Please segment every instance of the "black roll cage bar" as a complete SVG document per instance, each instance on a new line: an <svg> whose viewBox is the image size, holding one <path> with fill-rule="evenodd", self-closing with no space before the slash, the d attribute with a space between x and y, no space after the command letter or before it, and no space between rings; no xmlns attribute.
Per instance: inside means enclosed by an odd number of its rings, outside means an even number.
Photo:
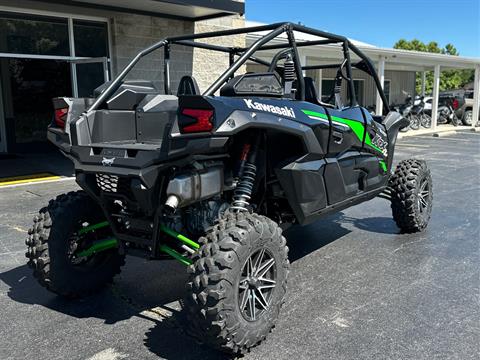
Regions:
<svg viewBox="0 0 480 360"><path fill-rule="evenodd" d="M383 113L387 114L390 109L374 66L370 59L365 55L345 37L318 30L297 24L287 22L266 25L178 36L166 38L139 52L124 68L98 97L87 112L97 110L101 104L115 92L122 81L140 59L159 49L164 47L164 88L165 94L170 94L170 57L171 45L181 45L228 53L230 61L230 67L201 95L210 97L228 80L232 78L237 70L248 60L270 67L270 62L258 58L252 55L257 51L290 48L292 53L298 82L297 89L297 98L305 100L305 85L302 71L315 69L338 68L343 64L314 65L302 66L298 53L298 48L307 46L333 44L341 44L344 58L346 62L346 78L350 96L350 106L356 106L357 104L352 73L352 66L350 58L350 50L362 60L353 66L372 76L383 103ZM250 47L230 47L210 44L194 41L199 39L252 33L262 31L271 31L260 37ZM321 40L295 41L294 31L325 38ZM287 33L287 42L267 44L282 33Z"/></svg>

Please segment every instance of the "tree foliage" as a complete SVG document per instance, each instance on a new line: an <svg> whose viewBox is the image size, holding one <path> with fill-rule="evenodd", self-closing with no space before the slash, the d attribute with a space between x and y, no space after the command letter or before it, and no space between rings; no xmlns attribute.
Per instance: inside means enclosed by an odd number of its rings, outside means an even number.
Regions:
<svg viewBox="0 0 480 360"><path fill-rule="evenodd" d="M434 53L445 54L455 56L459 56L459 53L453 44L448 43L444 47L440 47L438 43L434 41L427 43L425 43L417 39L409 40L401 39L395 43L394 48L399 49ZM441 71L440 84L440 89L441 91L461 88L466 84L474 80L474 70L445 70ZM433 89L433 71L428 71L426 74L426 80L425 89L426 93L431 93ZM416 92L421 93L421 73L416 73Z"/></svg>

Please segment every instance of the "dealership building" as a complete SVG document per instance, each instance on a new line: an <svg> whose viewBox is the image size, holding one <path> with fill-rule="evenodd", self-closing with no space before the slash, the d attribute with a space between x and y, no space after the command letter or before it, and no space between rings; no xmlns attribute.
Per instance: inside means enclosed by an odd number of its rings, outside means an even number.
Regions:
<svg viewBox="0 0 480 360"><path fill-rule="evenodd" d="M0 153L11 152L33 152L45 147L46 128L52 117L52 98L58 96L91 96L95 88L115 75L142 49L167 36L225 29L244 26L244 1L178 0L101 0L56 0L46 1L0 0ZM215 59L214 52L198 49L176 47L171 54L172 65L171 82L174 90L181 75L193 73L202 89L213 78L219 74L222 68L218 63L229 60ZM153 54L148 58L142 61L129 76L135 78L152 80L161 86L163 79L162 54ZM235 46L245 46L245 37L233 38Z"/></svg>

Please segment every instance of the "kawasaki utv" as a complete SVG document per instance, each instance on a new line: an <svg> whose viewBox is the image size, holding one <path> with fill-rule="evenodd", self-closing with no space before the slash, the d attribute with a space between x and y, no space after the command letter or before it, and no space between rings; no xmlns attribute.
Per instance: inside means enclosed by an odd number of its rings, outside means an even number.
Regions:
<svg viewBox="0 0 480 360"><path fill-rule="evenodd" d="M55 118L48 130L48 138L74 163L77 183L83 190L58 196L38 213L27 238L29 264L41 285L60 295L73 298L87 295L101 288L119 272L126 254L141 254L152 259L174 258L186 265L189 276L185 306L192 334L200 341L231 353L243 353L263 340L275 324L284 299L289 268L288 249L281 230L292 224L307 224L329 214L379 196L390 199L394 219L402 232L419 232L427 226L432 206L432 179L424 161L404 160L393 170L392 165L397 132L409 122L390 109L371 61L346 38L290 23L270 25L167 38L140 52L113 81L96 89L96 98L54 98ZM226 53L231 64L216 81L201 94L193 77L185 74L180 80L176 94L172 94L170 71L171 48L175 46L197 47ZM373 116L357 103L352 75L353 67L372 76L383 103L383 115ZM126 76L139 60L157 49L163 49L163 91L150 81L126 80ZM305 65L300 62L297 48L324 44L338 48L343 60L332 64ZM309 69L337 69L334 90L325 103L318 98L313 80L303 74ZM227 47L205 43L197 40L253 32L259 36L254 44L247 48ZM265 71L235 75L246 62L262 64ZM309 41L295 41L295 34L309 34ZM348 97L343 96L342 87L347 87Z"/></svg>

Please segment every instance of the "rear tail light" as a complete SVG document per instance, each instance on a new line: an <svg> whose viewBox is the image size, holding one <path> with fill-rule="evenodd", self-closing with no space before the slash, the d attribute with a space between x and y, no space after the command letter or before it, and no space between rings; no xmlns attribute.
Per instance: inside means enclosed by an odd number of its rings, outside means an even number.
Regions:
<svg viewBox="0 0 480 360"><path fill-rule="evenodd" d="M63 129L65 127L65 123L67 118L68 112L68 107L65 108L55 109L54 118L55 124L59 127Z"/></svg>
<svg viewBox="0 0 480 360"><path fill-rule="evenodd" d="M453 102L452 107L453 105L453 109L456 110L458 109L459 105L458 99L454 99Z"/></svg>
<svg viewBox="0 0 480 360"><path fill-rule="evenodd" d="M213 120L214 111L205 109L194 109L186 108L181 111L181 114L185 116L179 123L181 133L187 133L208 132L213 129Z"/></svg>

